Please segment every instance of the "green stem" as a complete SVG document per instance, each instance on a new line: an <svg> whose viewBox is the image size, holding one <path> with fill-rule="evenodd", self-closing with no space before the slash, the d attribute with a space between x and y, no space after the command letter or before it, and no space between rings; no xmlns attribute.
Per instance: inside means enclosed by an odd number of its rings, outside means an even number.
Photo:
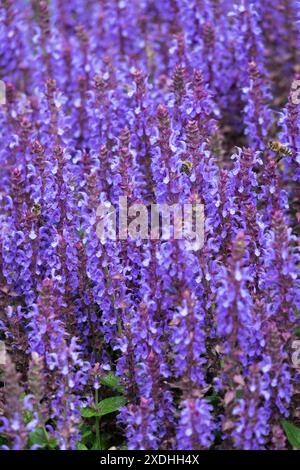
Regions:
<svg viewBox="0 0 300 470"><path fill-rule="evenodd" d="M101 450L102 446L101 445L100 426L100 417L98 416L96 416L96 437L97 446L98 450ZM95 399L96 409L99 401L98 390L98 389L95 389Z"/></svg>

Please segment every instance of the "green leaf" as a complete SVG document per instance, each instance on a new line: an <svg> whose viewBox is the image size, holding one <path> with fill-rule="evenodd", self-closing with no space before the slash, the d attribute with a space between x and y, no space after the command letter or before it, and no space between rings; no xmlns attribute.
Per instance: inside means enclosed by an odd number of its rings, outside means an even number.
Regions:
<svg viewBox="0 0 300 470"><path fill-rule="evenodd" d="M81 409L81 415L82 417L89 418L93 417L98 416L98 414L97 410L94 409L89 407L86 407Z"/></svg>
<svg viewBox="0 0 300 470"><path fill-rule="evenodd" d="M99 411L99 412L98 416L102 416L118 411L118 409L126 404L126 398L122 396L116 396L114 397L106 398L98 403L97 407Z"/></svg>
<svg viewBox="0 0 300 470"><path fill-rule="evenodd" d="M53 450L57 448L58 443L56 438L52 438L48 440L48 446L50 450Z"/></svg>
<svg viewBox="0 0 300 470"><path fill-rule="evenodd" d="M300 449L300 428L297 427L291 423L285 420L281 422L289 442L292 446L298 449Z"/></svg>
<svg viewBox="0 0 300 470"><path fill-rule="evenodd" d="M88 430L84 432L81 436L82 439L84 440L88 438L92 435L92 431L90 430Z"/></svg>
<svg viewBox="0 0 300 470"><path fill-rule="evenodd" d="M121 396L117 396L113 397L107 398L101 401L97 404L97 409L93 408L87 407L81 409L81 416L85 418L98 417L99 417L118 411L118 409L126 404L126 400L125 397Z"/></svg>
<svg viewBox="0 0 300 470"><path fill-rule="evenodd" d="M101 384L118 391L119 392L123 393L123 388L121 384L120 383L119 378L116 376L115 376L113 372L109 372L108 374L100 379L100 382Z"/></svg>
<svg viewBox="0 0 300 470"><path fill-rule="evenodd" d="M29 434L29 445L30 447L33 445L37 445L43 448L46 446L47 442L47 441L43 428L39 428Z"/></svg>
<svg viewBox="0 0 300 470"><path fill-rule="evenodd" d="M87 420L83 420L80 425L79 430L80 428L80 443L84 445L88 448L88 451L91 447L94 440L94 435L92 429L94 423L88 423Z"/></svg>
<svg viewBox="0 0 300 470"><path fill-rule="evenodd" d="M24 413L24 415L25 423L27 424L31 421L33 417L33 413L29 411L26 410Z"/></svg>
<svg viewBox="0 0 300 470"><path fill-rule="evenodd" d="M30 447L34 445L38 445L41 448L47 448L51 450L55 449L57 446L57 439L52 437L53 438L49 438L49 436L47 432L44 428L39 428L29 434L29 439L28 443Z"/></svg>
<svg viewBox="0 0 300 470"><path fill-rule="evenodd" d="M88 450L88 448L82 443L78 443L77 446L77 450Z"/></svg>
<svg viewBox="0 0 300 470"><path fill-rule="evenodd" d="M296 336L300 338L300 327L296 327L296 328L295 332Z"/></svg>

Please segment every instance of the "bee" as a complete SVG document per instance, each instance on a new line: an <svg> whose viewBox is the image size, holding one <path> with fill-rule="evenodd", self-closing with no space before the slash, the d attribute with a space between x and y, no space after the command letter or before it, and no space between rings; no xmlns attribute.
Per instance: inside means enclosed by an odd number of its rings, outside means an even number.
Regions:
<svg viewBox="0 0 300 470"><path fill-rule="evenodd" d="M41 205L38 203L34 203L33 207L32 208L32 212L35 216L39 216L41 213Z"/></svg>
<svg viewBox="0 0 300 470"><path fill-rule="evenodd" d="M186 160L184 161L183 162L181 168L181 172L187 174L185 175L190 175L191 172L193 168L193 164L190 161Z"/></svg>
<svg viewBox="0 0 300 470"><path fill-rule="evenodd" d="M289 156L293 156L293 154L291 150L287 147L282 144L278 141L270 141L268 144L268 148L274 152L280 155L280 156L284 155Z"/></svg>

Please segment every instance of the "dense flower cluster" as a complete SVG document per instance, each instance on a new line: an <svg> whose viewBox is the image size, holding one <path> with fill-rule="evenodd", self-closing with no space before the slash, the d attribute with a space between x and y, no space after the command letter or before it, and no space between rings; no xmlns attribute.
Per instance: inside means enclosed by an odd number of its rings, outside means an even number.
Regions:
<svg viewBox="0 0 300 470"><path fill-rule="evenodd" d="M5 86L5 102L0 107L0 340L5 343L6 359L0 366L0 444L4 449L47 448L76 449L88 431L96 434L98 443L135 449L285 449L289 446L280 423L286 418L299 425L299 375L292 359L292 344L296 339L300 299L298 241L300 164L300 60L299 3L295 0L76 0L2 0L0 10L0 78ZM102 239L97 232L99 204L116 204L121 196L150 208L152 204L202 203L205 211L204 245L199 251L187 250L184 239ZM112 395L101 379L109 372L119 378L125 404L109 419L93 420L83 410Z"/></svg>

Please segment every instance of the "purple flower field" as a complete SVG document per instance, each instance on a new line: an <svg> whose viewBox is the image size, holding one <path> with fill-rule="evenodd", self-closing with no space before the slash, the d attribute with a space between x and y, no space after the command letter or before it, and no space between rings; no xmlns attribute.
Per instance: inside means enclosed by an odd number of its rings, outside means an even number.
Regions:
<svg viewBox="0 0 300 470"><path fill-rule="evenodd" d="M126 450L277 450L300 449L300 287L299 279L300 167L300 2L292 0L0 0L0 448L4 450ZM153 237L153 207L177 208L204 208L203 243L197 250L190 240L175 236L176 213L170 213L169 237L161 226ZM110 237L106 213L117 208L114 214L119 229ZM125 220L118 202L125 199L128 203ZM194 224L183 215L184 231Z"/></svg>

